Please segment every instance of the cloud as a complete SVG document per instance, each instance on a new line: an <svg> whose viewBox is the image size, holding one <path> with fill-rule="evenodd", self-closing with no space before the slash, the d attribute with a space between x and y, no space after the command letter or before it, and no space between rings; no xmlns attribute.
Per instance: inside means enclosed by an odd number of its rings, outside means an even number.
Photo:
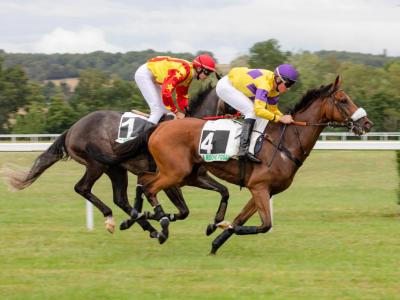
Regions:
<svg viewBox="0 0 400 300"><path fill-rule="evenodd" d="M149 49L182 52L188 51L193 53L199 50L208 50L213 52L221 63L227 63L238 54L246 52L254 43L274 38L278 40L284 51L288 50L294 52L301 50L341 50L380 54L386 48L389 55L400 55L400 40L395 37L395 33L400 31L399 11L399 0L284 0L276 1L254 0L209 0L197 1L177 0L159 1L156 6L151 0L86 0L59 0L55 2L51 0L5 0L0 2L0 35L3 40L0 44L7 51L11 49L22 49L26 52L87 52L97 50L112 51L131 51Z"/></svg>
<svg viewBox="0 0 400 300"><path fill-rule="evenodd" d="M89 27L85 27L75 32L63 29L64 28L57 28L45 35L35 44L34 48L35 52L46 53L48 54L53 53L87 53L100 50L108 52L122 52L125 50L107 42L103 33L100 29Z"/></svg>

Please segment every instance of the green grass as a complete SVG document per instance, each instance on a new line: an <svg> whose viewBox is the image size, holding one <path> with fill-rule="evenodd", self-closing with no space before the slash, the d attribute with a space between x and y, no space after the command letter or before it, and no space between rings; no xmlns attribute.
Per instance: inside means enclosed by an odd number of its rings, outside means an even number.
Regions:
<svg viewBox="0 0 400 300"><path fill-rule="evenodd" d="M394 151L315 151L298 173L292 186L274 199L274 230L266 234L246 236L233 236L219 251L217 257L208 256L212 239L217 235L206 237L204 231L218 207L219 197L216 193L189 188L183 190L192 213L187 220L171 224L171 235L169 240L161 246L135 225L131 230L112 235L105 231L102 215L95 209L95 231L87 232L85 226L85 202L72 189L83 173L83 167L72 161L58 163L48 170L28 189L15 193L9 192L4 183L0 183L0 299L241 299L400 299L400 206L396 204L396 192L398 181ZM249 192L230 185L231 197L226 219L232 220L248 200ZM95 186L95 193L111 207L118 222L126 216L112 203L110 182L103 177ZM8 162L29 166L37 154L33 153L0 153L0 164ZM162 197L166 210L171 211L173 207ZM130 176L132 196L135 178ZM248 222L258 224L258 216Z"/></svg>

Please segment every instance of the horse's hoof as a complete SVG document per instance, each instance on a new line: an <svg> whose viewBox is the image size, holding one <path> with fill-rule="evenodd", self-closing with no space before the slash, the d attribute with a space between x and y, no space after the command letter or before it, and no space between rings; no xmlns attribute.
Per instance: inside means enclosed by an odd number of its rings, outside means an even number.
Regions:
<svg viewBox="0 0 400 300"><path fill-rule="evenodd" d="M218 227L214 224L209 224L206 229L206 234L207 236L211 235L216 229Z"/></svg>
<svg viewBox="0 0 400 300"><path fill-rule="evenodd" d="M150 232L150 236L149 234L150 238L158 238L159 234L157 231L154 231Z"/></svg>
<svg viewBox="0 0 400 300"><path fill-rule="evenodd" d="M115 231L115 225L110 224L106 224L106 229L109 233L113 234Z"/></svg>
<svg viewBox="0 0 400 300"><path fill-rule="evenodd" d="M219 248L216 248L212 247L211 252L210 250L209 256L215 256L218 249Z"/></svg>
<svg viewBox="0 0 400 300"><path fill-rule="evenodd" d="M168 238L169 237L165 236L162 232L158 234L158 240L160 244L163 244Z"/></svg>
<svg viewBox="0 0 400 300"><path fill-rule="evenodd" d="M162 230L161 234L162 233L167 239L169 235L169 233L168 229L169 225L170 221L169 221L168 217L164 217L160 219L160 223Z"/></svg>
<svg viewBox="0 0 400 300"><path fill-rule="evenodd" d="M134 208L133 208L130 215L132 216L130 217L134 220L138 219L139 215L139 212Z"/></svg>
<svg viewBox="0 0 400 300"><path fill-rule="evenodd" d="M219 228L223 230L231 229L233 228L232 224L228 221L224 221L226 220L222 221L215 225Z"/></svg>
<svg viewBox="0 0 400 300"><path fill-rule="evenodd" d="M106 228L106 230L112 234L114 233L115 229L115 223L113 218L111 217L107 217L105 222Z"/></svg>
<svg viewBox="0 0 400 300"><path fill-rule="evenodd" d="M125 230L130 228L135 222L134 220L130 219L126 220L125 220L121 222L120 226L120 230Z"/></svg>
<svg viewBox="0 0 400 300"><path fill-rule="evenodd" d="M168 228L170 222L168 218L169 217L165 217L161 218L159 222L160 222L160 224L163 229Z"/></svg>

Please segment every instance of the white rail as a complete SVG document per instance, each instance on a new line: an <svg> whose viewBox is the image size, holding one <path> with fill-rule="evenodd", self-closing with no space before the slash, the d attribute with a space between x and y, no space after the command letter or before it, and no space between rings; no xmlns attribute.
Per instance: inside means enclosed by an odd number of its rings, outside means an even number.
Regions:
<svg viewBox="0 0 400 300"><path fill-rule="evenodd" d="M328 141L317 141L316 145L313 149L326 150L400 150L400 140L394 141L390 140L386 140L380 141L381 140L371 141ZM53 143L0 143L0 152L25 152L40 151L44 151Z"/></svg>
<svg viewBox="0 0 400 300"><path fill-rule="evenodd" d="M320 135L319 140L356 140L400 140L400 132L372 132L367 134L360 137L353 134L349 132L322 132ZM51 142L55 140L60 134L0 134L0 143L3 142Z"/></svg>

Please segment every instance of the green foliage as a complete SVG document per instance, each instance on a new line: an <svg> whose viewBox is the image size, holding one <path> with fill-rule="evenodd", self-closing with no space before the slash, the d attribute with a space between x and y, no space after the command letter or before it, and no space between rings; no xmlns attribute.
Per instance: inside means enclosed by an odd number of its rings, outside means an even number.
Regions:
<svg viewBox="0 0 400 300"><path fill-rule="evenodd" d="M357 64L361 64L370 66L375 67L383 67L387 64L397 59L393 57L388 57L385 55L375 55L371 54L357 53L341 51L328 51L324 50L322 51L318 51L314 53L324 60L328 60L332 59L341 62L346 62L350 61Z"/></svg>
<svg viewBox="0 0 400 300"><path fill-rule="evenodd" d="M132 80L132 76L137 68L151 58L160 55L166 55L191 60L195 57L190 53L159 52L152 50L144 51L133 51L125 53L107 53L102 51L98 51L87 54L53 54L49 55L41 54L18 54L0 53L5 59L6 66L23 65L30 79L37 80L57 79L66 78L78 77L82 70L95 68L96 69L102 70L108 74L115 74L126 80Z"/></svg>
<svg viewBox="0 0 400 300"><path fill-rule="evenodd" d="M280 46L277 40L271 39L266 41L257 43L253 46L250 49L249 66L252 68L262 68L266 69L273 70L280 64L284 63L290 55L290 53L284 53L280 50Z"/></svg>
<svg viewBox="0 0 400 300"><path fill-rule="evenodd" d="M13 125L12 129L13 133L26 134L33 133L31 134L40 133L46 133L46 110L43 104L37 102L33 102L27 106L26 110L26 114L22 115L16 115L16 121L15 125Z"/></svg>
<svg viewBox="0 0 400 300"><path fill-rule="evenodd" d="M27 99L29 95L28 79L26 75L21 66L16 66L8 68L3 68L2 60L0 56L0 132L8 132L10 127L9 117L18 110L18 108L23 106L27 103Z"/></svg>
<svg viewBox="0 0 400 300"><path fill-rule="evenodd" d="M63 94L59 93L54 96L51 100L48 110L47 114L46 127L46 131L50 133L62 133L66 129L70 127L76 120L76 114L70 105L63 98Z"/></svg>
<svg viewBox="0 0 400 300"><path fill-rule="evenodd" d="M398 182L397 197L398 195L397 199L397 202L400 206L400 151L396 151L397 170L398 172Z"/></svg>
<svg viewBox="0 0 400 300"><path fill-rule="evenodd" d="M194 55L189 53L158 52L151 50L112 54L99 51L88 54L55 54L51 55L35 54L8 54L0 51L0 132L9 132L13 123L12 131L41 127L34 124L30 127L29 123L35 121L25 116L16 117L17 110L22 107L29 113L37 113L37 107L30 104L36 103L44 109L45 120L50 118L51 122L43 127L44 131L56 130L60 132L72 122L71 117L77 119L95 110L106 109L125 111L136 109L148 112L148 107L132 78L136 69L150 58L160 55L167 55L192 60L195 55L202 53L213 53L206 51L200 51ZM335 77L340 73L344 88L356 103L366 109L370 118L374 123L373 131L400 131L400 59L378 55L330 51L289 53L281 51L278 41L273 39L253 44L248 55L243 55L232 61L231 66L247 66L255 68L266 68L272 70L281 63L292 63L300 72L299 82L287 93L281 96L280 105L281 111L285 111L293 106L309 89L332 83ZM66 85L47 81L43 83L28 81L28 77L32 79L65 78L72 76L79 77L79 83L75 90ZM194 80L190 89L190 96L194 95L204 88L209 82L198 82ZM49 117L49 110L54 114L57 107L64 112L65 120L55 121L55 117ZM212 85L216 84L215 78L211 75ZM15 120L24 124L15 125Z"/></svg>

